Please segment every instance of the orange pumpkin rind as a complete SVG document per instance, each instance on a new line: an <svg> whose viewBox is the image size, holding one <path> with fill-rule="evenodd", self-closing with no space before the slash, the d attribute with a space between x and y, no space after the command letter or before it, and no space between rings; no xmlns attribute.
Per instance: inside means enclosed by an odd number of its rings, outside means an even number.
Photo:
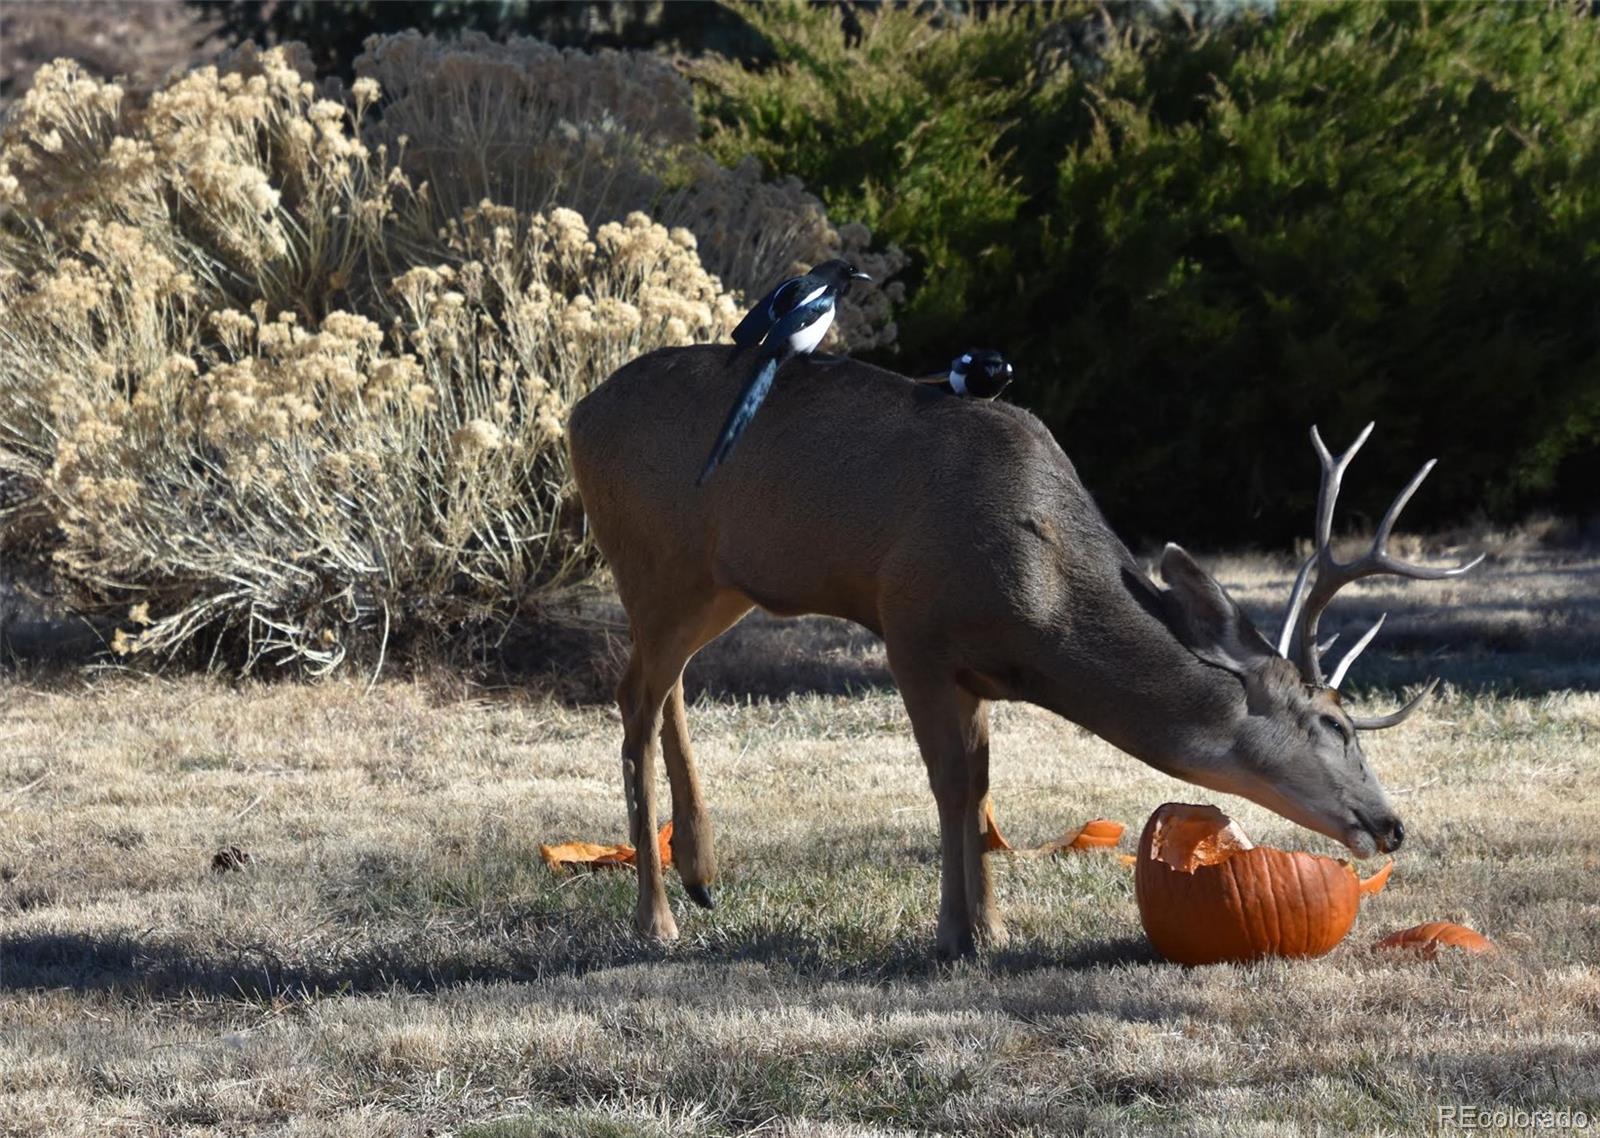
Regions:
<svg viewBox="0 0 1600 1138"><path fill-rule="evenodd" d="M990 852L999 851L1011 852L1013 848L1001 833L996 823L992 799L985 798L984 813L986 850Z"/></svg>
<svg viewBox="0 0 1600 1138"><path fill-rule="evenodd" d="M596 869L618 867L635 864L637 854L634 846L624 843L605 845L581 841L572 841L556 844L540 844L540 857L553 872L563 872L569 869ZM671 842L673 823L669 820L660 829L657 836L658 853L661 866L665 868L672 864Z"/></svg>
<svg viewBox="0 0 1600 1138"><path fill-rule="evenodd" d="M1122 823L1106 819L1093 819L1082 826L1038 847L1019 850L1014 848L999 830L995 818L992 800L986 800L984 806L985 840L987 852L1006 852L1026 857L1040 857L1069 850L1078 851L1115 847L1126 829Z"/></svg>
<svg viewBox="0 0 1600 1138"><path fill-rule="evenodd" d="M1376 942L1373 949L1405 950L1432 960L1442 948L1457 948L1472 954L1496 953L1497 947L1493 941L1472 929L1451 922L1435 921L1424 923L1395 933Z"/></svg>
<svg viewBox="0 0 1600 1138"><path fill-rule="evenodd" d="M1378 871L1369 877L1359 881L1359 890L1362 896L1376 895L1384 889L1393 870L1394 864L1392 859Z"/></svg>
<svg viewBox="0 0 1600 1138"><path fill-rule="evenodd" d="M1122 823L1100 818L1091 820L1078 829L1040 847L1044 852L1077 851L1110 848L1118 844L1126 828Z"/></svg>

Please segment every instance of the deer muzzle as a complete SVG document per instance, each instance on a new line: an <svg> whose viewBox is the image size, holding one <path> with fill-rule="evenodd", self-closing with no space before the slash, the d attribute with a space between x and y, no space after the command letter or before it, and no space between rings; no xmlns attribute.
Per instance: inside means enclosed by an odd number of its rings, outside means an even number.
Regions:
<svg viewBox="0 0 1600 1138"><path fill-rule="evenodd" d="M1363 845L1370 845L1373 852L1393 853L1400 848L1405 839L1405 828L1400 819L1391 812L1375 819L1370 819L1358 812L1357 822ZM1354 842L1346 838L1346 845L1359 854L1365 856Z"/></svg>

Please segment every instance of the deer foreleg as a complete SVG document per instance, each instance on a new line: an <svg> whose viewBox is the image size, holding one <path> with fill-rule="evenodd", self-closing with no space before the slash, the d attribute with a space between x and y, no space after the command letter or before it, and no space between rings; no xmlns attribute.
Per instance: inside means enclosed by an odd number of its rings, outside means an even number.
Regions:
<svg viewBox="0 0 1600 1138"><path fill-rule="evenodd" d="M947 959L973 954L979 946L999 947L1005 943L1006 933L994 899L992 883L984 856L987 846L982 810L988 791L989 742L987 704L945 678L905 676L895 672L939 808L942 856L941 899L936 938L938 953Z"/></svg>

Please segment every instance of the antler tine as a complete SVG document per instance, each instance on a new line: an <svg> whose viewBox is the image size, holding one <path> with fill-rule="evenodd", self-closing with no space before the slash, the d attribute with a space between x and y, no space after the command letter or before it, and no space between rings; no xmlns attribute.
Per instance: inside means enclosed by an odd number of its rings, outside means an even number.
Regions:
<svg viewBox="0 0 1600 1138"><path fill-rule="evenodd" d="M1440 681L1434 676L1418 694L1397 710L1383 716L1366 718L1351 717L1352 724L1357 731L1383 729L1398 725L1406 719L1432 694Z"/></svg>
<svg viewBox="0 0 1600 1138"><path fill-rule="evenodd" d="M1348 450L1336 460L1325 444L1316 425L1311 428L1310 437L1318 458L1322 473L1319 487L1313 551L1301 565L1292 589L1280 632L1278 647L1279 654L1289 657L1313 567L1319 566L1331 541L1332 517L1344 470L1376 426L1370 421ZM1319 568L1319 580L1323 571Z"/></svg>
<svg viewBox="0 0 1600 1138"><path fill-rule="evenodd" d="M1386 620L1387 614L1385 612L1341 659L1329 681L1329 687L1338 690L1354 661L1376 636Z"/></svg>
<svg viewBox="0 0 1600 1138"><path fill-rule="evenodd" d="M1435 580L1456 577L1469 571L1483 561L1487 554L1481 553L1476 557L1455 567L1428 567L1416 565L1393 557L1387 550L1387 543L1400 513L1437 463L1437 459L1431 459L1422 466L1417 473L1394 500L1377 528L1372 549L1368 556L1378 566L1368 572L1386 572L1414 579Z"/></svg>
<svg viewBox="0 0 1600 1138"><path fill-rule="evenodd" d="M1318 498L1314 548L1297 577L1280 637L1280 649L1287 657L1292 646L1296 663L1306 682L1322 685L1323 678L1316 638L1316 628L1321 612L1338 588L1353 578L1339 579L1347 568L1334 559L1331 548L1333 515L1345 470L1372 433L1376 422L1369 422L1349 447L1336 458L1329 451L1316 426L1311 429L1311 439L1322 469ZM1309 575L1314 567L1316 572L1314 585Z"/></svg>
<svg viewBox="0 0 1600 1138"><path fill-rule="evenodd" d="M1295 628L1311 571L1317 559L1314 551L1301 565L1292 588L1289 601L1285 611L1277 647L1279 655L1289 658Z"/></svg>
<svg viewBox="0 0 1600 1138"><path fill-rule="evenodd" d="M1319 491L1315 539L1318 550L1331 545L1333 511L1341 486L1343 474L1351 461L1370 436L1375 426L1374 420L1368 424L1345 452L1335 460L1321 438L1318 426L1311 427L1311 437L1323 470L1323 476Z"/></svg>

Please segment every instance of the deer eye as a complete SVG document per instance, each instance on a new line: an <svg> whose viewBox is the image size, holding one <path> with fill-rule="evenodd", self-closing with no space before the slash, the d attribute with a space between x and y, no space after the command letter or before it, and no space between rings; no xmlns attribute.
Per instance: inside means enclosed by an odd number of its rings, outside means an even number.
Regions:
<svg viewBox="0 0 1600 1138"><path fill-rule="evenodd" d="M1329 715L1324 714L1319 717L1321 724L1339 738L1343 744L1348 745L1350 741L1349 731L1341 721Z"/></svg>

